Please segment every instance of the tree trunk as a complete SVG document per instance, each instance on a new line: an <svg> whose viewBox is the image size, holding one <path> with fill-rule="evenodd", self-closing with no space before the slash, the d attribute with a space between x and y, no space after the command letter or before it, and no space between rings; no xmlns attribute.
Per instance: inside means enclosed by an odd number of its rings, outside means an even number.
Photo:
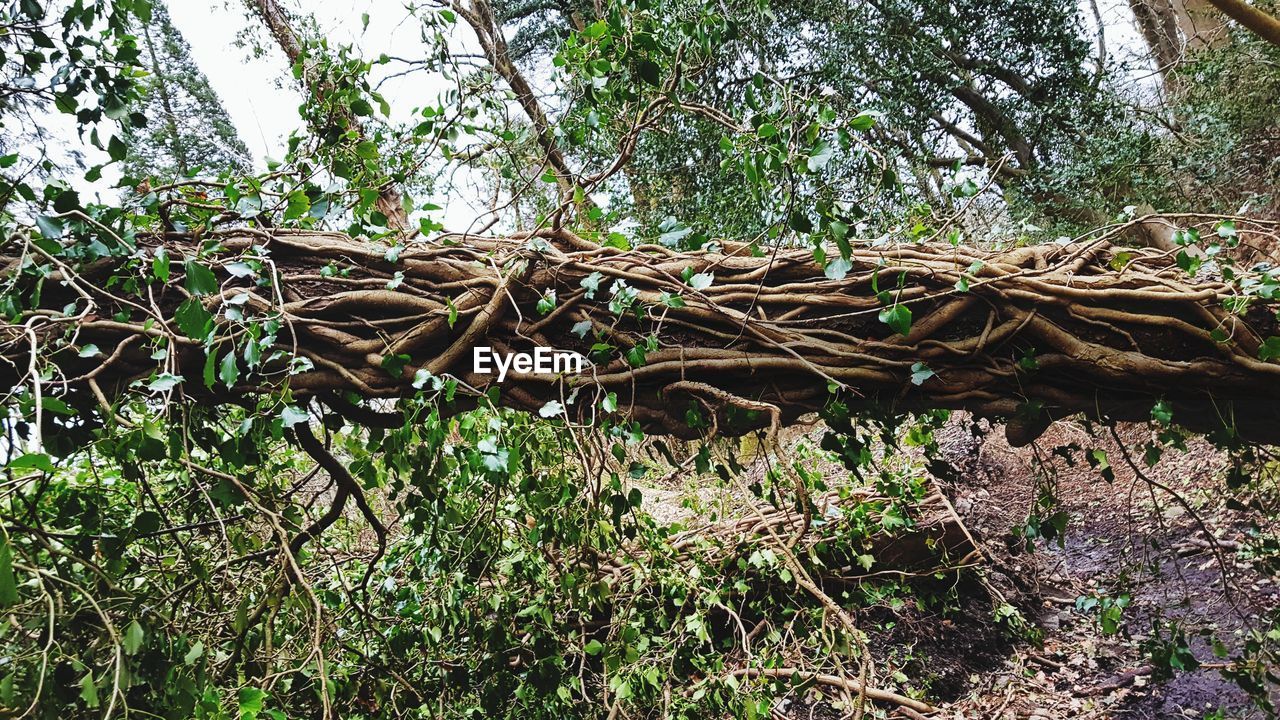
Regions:
<svg viewBox="0 0 1280 720"><path fill-rule="evenodd" d="M1212 49L1222 47L1228 40L1224 19L1209 0L1173 0L1173 6L1176 13L1178 26L1185 40L1188 54L1204 49Z"/></svg>
<svg viewBox="0 0 1280 720"><path fill-rule="evenodd" d="M491 4L486 0L471 0L469 7L458 0L454 0L450 6L472 28L487 60L496 73L508 84L517 102L529 120L534 137L554 175L561 202L569 202L573 197L578 180L555 137L551 121L545 113L532 87L511 58L501 25L495 17ZM588 198L583 198L582 211L594 208L594 202Z"/></svg>
<svg viewBox="0 0 1280 720"><path fill-rule="evenodd" d="M1177 15L1169 0L1128 0L1136 23L1147 45L1153 60L1164 81L1166 90L1170 90L1170 78L1181 59L1181 43L1178 32Z"/></svg>
<svg viewBox="0 0 1280 720"><path fill-rule="evenodd" d="M1175 422L1200 431L1231 424L1248 438L1280 440L1280 364L1265 360L1276 334L1275 302L1254 298L1239 315L1223 308L1240 293L1222 280L1190 281L1168 251L1114 248L1104 240L990 252L936 243L854 248L847 276L828 280L806 250L781 250L756 258L747 247L725 242L724 252L681 253L655 245L626 251L599 246L563 230L499 239L455 236L409 247L390 263L383 249L335 233L228 230L199 238L222 243L212 265L222 287L202 300L216 320L207 339L187 304L178 261L168 284L152 279L146 267L101 261L72 278L65 269L26 291L23 302L40 306L7 327L5 386L30 384L32 333L40 346L36 363L54 363L42 392L89 410L164 369L153 357L156 344L169 337L168 368L186 379L173 390L194 403L244 402L287 385L296 399L318 398L339 413L366 424L401 422L340 396L348 390L366 399L412 396L417 371L454 376L476 390L497 389L505 406L551 413L559 401L575 421L590 422L615 406L605 393L616 393L616 410L654 432L689 438L712 432L739 434L820 409L836 394L853 409L875 405L903 411L950 407L1006 421L1014 443L1034 441L1050 421L1078 413L1115 420L1146 419L1157 401L1168 402ZM590 355L595 365L573 378L511 370L503 381L472 367L477 345L503 352L532 352L540 345ZM164 244L170 258L196 257L190 237L142 238L143 245ZM74 288L83 288L95 305L79 317L71 343L63 308L86 303ZM282 320L272 345L247 348L270 315ZM225 263L267 261L260 280L229 273ZM120 272L140 283L136 301L121 295ZM294 354L315 369L288 375ZM234 372L230 390L217 371L226 361ZM78 350L92 342L103 355L82 358ZM251 373L241 358L261 356Z"/></svg>
<svg viewBox="0 0 1280 720"><path fill-rule="evenodd" d="M1273 16L1241 0L1205 0L1231 18L1273 45L1280 46L1280 20Z"/></svg>

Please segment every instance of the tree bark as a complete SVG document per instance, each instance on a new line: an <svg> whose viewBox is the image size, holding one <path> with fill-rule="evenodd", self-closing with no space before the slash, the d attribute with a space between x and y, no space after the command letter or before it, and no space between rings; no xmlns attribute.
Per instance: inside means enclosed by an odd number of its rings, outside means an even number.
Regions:
<svg viewBox="0 0 1280 720"><path fill-rule="evenodd" d="M1168 90L1171 74L1181 60L1181 43L1179 38L1176 12L1168 0L1128 0L1137 25Z"/></svg>
<svg viewBox="0 0 1280 720"><path fill-rule="evenodd" d="M1223 46L1228 39L1224 20L1219 12L1215 10L1211 0L1173 0L1178 25L1185 40L1188 52L1193 53L1203 49L1215 49Z"/></svg>
<svg viewBox="0 0 1280 720"><path fill-rule="evenodd" d="M469 24L476 36L486 58L494 70L510 87L518 104L529 119L535 140L543 152L547 163L554 172L557 187L563 201L570 199L577 184L577 176L571 168L555 137L550 120L543 110L532 88L511 57L501 25L496 19L488 0L471 0L469 8L459 0L454 0L451 4L452 9ZM588 197L584 202L585 207L590 208L593 204Z"/></svg>
<svg viewBox="0 0 1280 720"><path fill-rule="evenodd" d="M1206 0L1223 13L1273 45L1280 46L1280 20L1269 14L1241 0Z"/></svg>
<svg viewBox="0 0 1280 720"><path fill-rule="evenodd" d="M1239 315L1223 308L1240 293L1222 280L1189 281L1169 252L1112 247L1105 240L992 252L930 244L854 248L847 276L828 280L806 250L781 250L761 258L730 242L719 252L680 253L655 245L626 251L597 245L562 230L505 238L454 237L412 246L391 263L382 249L335 233L229 230L200 238L222 244L213 266L222 288L202 301L217 320L208 341L187 338L174 312L186 298L177 261L168 284L153 280L139 264L100 262L73 276L65 266L41 284L37 306L6 327L5 386L31 385L31 345L57 382L44 382L43 393L90 411L164 369L153 357L156 343L168 337L171 371L186 379L173 390L193 403L244 403L287 386L295 399L316 398L358 423L395 425L400 417L345 398L392 399L413 395L416 372L453 376L476 390L496 389L503 405L538 412L559 401L574 422L592 423L612 408L657 433L689 438L713 432L739 434L821 409L835 397L851 408L960 409L1004 421L1014 443L1032 442L1052 420L1079 413L1109 420L1148 419L1157 400L1167 402L1177 423L1202 432L1230 424L1247 438L1280 440L1280 363L1258 359L1264 342L1278 333L1275 302L1255 298ZM503 381L473 368L473 348L485 344L500 352L531 352L541 346L591 355L594 365L575 377L511 371ZM252 328L273 315L282 321L273 344L255 350L265 360L251 373L243 365L233 386L201 380L233 351L243 359ZM193 239L173 234L142 239L143 245L165 245L170 258L195 257ZM226 262L269 259L258 280L228 273ZM68 336L64 307L94 301ZM139 282L136 300L119 295L120 274ZM291 375L286 371L294 354L315 368ZM79 356L87 342L102 349L98 357Z"/></svg>

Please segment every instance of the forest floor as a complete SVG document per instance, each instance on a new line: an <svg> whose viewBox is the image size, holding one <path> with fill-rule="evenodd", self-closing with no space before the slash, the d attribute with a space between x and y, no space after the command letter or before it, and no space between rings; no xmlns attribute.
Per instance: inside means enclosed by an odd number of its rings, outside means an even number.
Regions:
<svg viewBox="0 0 1280 720"><path fill-rule="evenodd" d="M969 673L967 689L952 695L941 718L1044 718L1205 719L1262 717L1242 690L1217 672L1212 645L1197 633L1205 630L1233 652L1243 643L1243 628L1254 625L1280 602L1280 587L1260 567L1264 558L1247 557L1251 512L1228 508L1225 479L1229 461L1202 441L1189 441L1186 452L1172 450L1153 468L1146 468L1141 451L1151 431L1144 426L1118 427L1118 435L1142 476L1126 463L1122 449L1111 437L1091 438L1079 424L1056 423L1034 447L1011 449L1000 430L957 418L938 437L944 455L958 472L943 483L958 512L992 561L991 581L1043 634L1042 642L1020 641L998 649L1004 656L995 662L966 642L934 647L930 666L953 664ZM1038 541L1030 553L1011 531L1025 520L1038 494L1036 467L1052 469L1041 473L1042 483L1050 482L1070 520L1061 543ZM1157 620L1180 622L1188 638L1186 646L1206 668L1161 675L1144 649ZM1114 633L1105 633L1096 613L1081 609L1078 598L1113 598L1130 597ZM1060 456L1051 451L1074 443L1085 450L1105 449L1116 479L1108 483L1079 450ZM990 605L986 617L967 617L978 625L990 625ZM1224 593L1224 570L1230 586Z"/></svg>
<svg viewBox="0 0 1280 720"><path fill-rule="evenodd" d="M948 720L998 719L1003 720L1242 720L1265 717L1239 686L1221 676L1209 637L1218 639L1232 656L1241 648L1246 627L1266 628L1265 617L1280 605L1280 587L1272 577L1280 563L1280 552L1251 555L1250 530L1265 522L1259 512L1229 507L1226 489L1227 457L1200 439L1188 439L1185 451L1169 449L1153 468L1141 456L1152 431L1143 424L1117 427L1124 450L1103 427L1092 438L1079 423L1056 422L1034 446L1011 448L999 427L958 415L935 435L951 471L935 478L987 558L980 580L968 573L957 586L958 605L943 610L906 607L863 610L858 619L870 636L873 659L881 676L898 670L940 710L932 717ZM696 482L683 488L645 488L647 510L662 521L673 521L691 512L681 500L696 494L700 503L738 505L742 499ZM1016 535L1045 486L1050 486L1070 518L1061 542L1037 540L1032 551ZM1157 621L1166 640L1171 619L1185 632L1187 650L1206 667L1169 673L1153 666L1149 649ZM838 719L842 715L813 690L805 696L780 698L773 717L800 720ZM1128 597L1112 632L1105 632L1098 616L1104 600ZM818 426L784 432L784 448L802 442L815 449L824 431ZM1001 604L1016 608L1028 626L1015 630L995 617ZM1095 449L1104 450L1115 478L1108 482L1084 454ZM829 474L845 472L838 462L822 460ZM1275 521L1262 535L1280 538ZM1141 476L1125 460L1126 449Z"/></svg>

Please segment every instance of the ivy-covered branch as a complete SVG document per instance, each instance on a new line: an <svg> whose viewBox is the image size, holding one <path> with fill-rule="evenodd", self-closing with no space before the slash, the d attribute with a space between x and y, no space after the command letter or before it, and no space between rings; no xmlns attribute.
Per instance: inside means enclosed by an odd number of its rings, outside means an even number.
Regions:
<svg viewBox="0 0 1280 720"><path fill-rule="evenodd" d="M227 229L199 238L178 234L142 238L128 257L102 258L73 270L66 249L44 239L11 247L4 382L98 414L124 392L144 392L207 403L243 403L254 395L288 392L296 404L309 397L332 398L331 409L361 422L392 409L366 403L437 390L457 406L485 390L505 405L589 424L600 413L623 413L653 432L685 437L740 433L820 409L836 395L847 406L877 404L899 410L950 408L1005 420L1013 443L1030 442L1053 420L1077 413L1114 420L1149 418L1154 408L1189 428L1204 431L1230 426L1247 438L1273 440L1280 432L1274 273L1213 277L1194 253L1113 247L1114 232L1076 243L989 251L943 244L853 245L821 268L807 249L761 253L731 242L690 253L652 244L629 249L599 245L566 231L543 231L501 238L451 237L404 247L378 247L334 233ZM473 370L473 350L482 345L501 353L533 353L538 346L578 352L593 363L577 377L510 370L504 380Z"/></svg>

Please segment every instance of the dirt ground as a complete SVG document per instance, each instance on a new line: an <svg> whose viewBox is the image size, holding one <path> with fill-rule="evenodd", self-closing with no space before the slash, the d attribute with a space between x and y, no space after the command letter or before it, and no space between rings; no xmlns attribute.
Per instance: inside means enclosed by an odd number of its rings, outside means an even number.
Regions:
<svg viewBox="0 0 1280 720"><path fill-rule="evenodd" d="M1251 514L1227 508L1224 480L1229 461L1202 441L1188 441L1187 452L1171 451L1152 469L1143 462L1141 448L1152 432L1144 426L1119 427L1117 435L1146 479L1127 466L1120 446L1105 432L1094 439L1079 424L1056 423L1034 448L1010 448L1000 429L958 418L938 435L944 456L956 472L943 483L956 508L992 561L991 581L1043 632L1043 643L1015 642L995 665L965 644L935 647L937 662L971 669L966 689L945 704L939 718L1134 719L1263 717L1240 688L1211 667L1156 678L1142 648L1157 618L1175 618L1190 631L1206 629L1234 651L1242 641L1241 631L1280 604L1280 587L1242 555ZM1062 544L1039 541L1029 553L1010 531L1023 523L1037 495L1034 479L1037 457L1070 519ZM1104 634L1096 615L1077 609L1077 597L1114 597L1130 594L1115 634ZM1083 450L1104 449L1116 478L1109 482L1084 459ZM1193 635L1188 645L1200 662L1219 662L1207 641ZM1053 448L1074 443L1083 449L1054 456ZM1230 590L1223 592L1224 565Z"/></svg>

